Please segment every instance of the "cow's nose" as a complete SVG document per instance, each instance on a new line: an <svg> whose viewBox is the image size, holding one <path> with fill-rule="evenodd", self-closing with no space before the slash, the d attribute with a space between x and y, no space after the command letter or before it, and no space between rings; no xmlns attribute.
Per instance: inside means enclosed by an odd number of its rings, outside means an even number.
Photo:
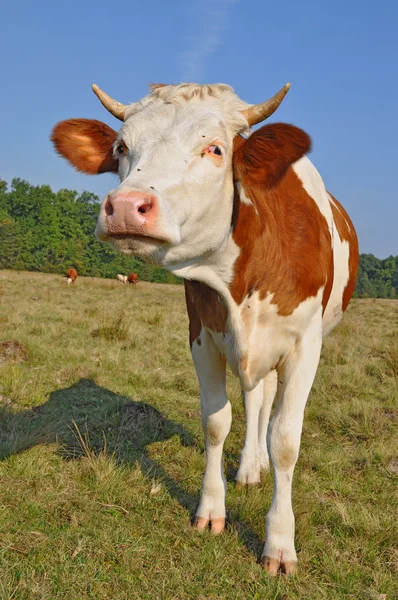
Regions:
<svg viewBox="0 0 398 600"><path fill-rule="evenodd" d="M157 199L155 195L135 191L127 193L117 192L108 196L104 207L109 234L143 234L147 223L155 215L157 204Z"/></svg>

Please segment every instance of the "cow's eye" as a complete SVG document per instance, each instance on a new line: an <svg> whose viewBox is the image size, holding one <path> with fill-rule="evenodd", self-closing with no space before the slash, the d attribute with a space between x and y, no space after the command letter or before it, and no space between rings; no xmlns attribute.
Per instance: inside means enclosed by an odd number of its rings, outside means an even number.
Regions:
<svg viewBox="0 0 398 600"><path fill-rule="evenodd" d="M221 156L222 154L221 148L220 147L216 145L213 145L208 148L208 150L209 152L218 156Z"/></svg>
<svg viewBox="0 0 398 600"><path fill-rule="evenodd" d="M116 156L119 157L123 155L126 155L128 151L128 149L126 145L122 140L116 147L115 150Z"/></svg>

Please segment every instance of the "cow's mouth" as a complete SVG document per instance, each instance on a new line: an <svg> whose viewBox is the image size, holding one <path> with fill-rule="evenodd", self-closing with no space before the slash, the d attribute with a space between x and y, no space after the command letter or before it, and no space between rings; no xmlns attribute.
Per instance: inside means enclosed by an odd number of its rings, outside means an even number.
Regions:
<svg viewBox="0 0 398 600"><path fill-rule="evenodd" d="M127 240L147 242L152 244L155 243L161 245L165 244L169 241L163 238L149 236L149 235L134 233L136 234L128 233L121 233L113 234L108 232L109 239L121 241Z"/></svg>

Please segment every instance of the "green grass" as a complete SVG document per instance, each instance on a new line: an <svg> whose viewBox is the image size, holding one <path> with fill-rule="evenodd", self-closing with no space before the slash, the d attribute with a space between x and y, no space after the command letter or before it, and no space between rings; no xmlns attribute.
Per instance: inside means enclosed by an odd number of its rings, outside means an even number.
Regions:
<svg viewBox="0 0 398 600"><path fill-rule="evenodd" d="M196 508L205 461L196 378L189 351L183 287L140 283L136 286L122 286L116 282L82 277L71 287L59 276L0 270L0 598L33 600L250 599L264 600L327 599L393 600L398 597L397 508L397 449L398 301L356 300L350 306L343 322L327 340L306 412L300 456L295 475L293 498L296 521L296 544L299 560L299 575L295 579L269 578L258 563L264 536L264 518L272 496L272 475L265 476L260 489L235 489L234 481L244 434L244 412L237 381L229 374L228 385L234 416L232 430L225 445L224 463L228 481L227 505L229 525L224 536L200 535L189 527Z"/></svg>

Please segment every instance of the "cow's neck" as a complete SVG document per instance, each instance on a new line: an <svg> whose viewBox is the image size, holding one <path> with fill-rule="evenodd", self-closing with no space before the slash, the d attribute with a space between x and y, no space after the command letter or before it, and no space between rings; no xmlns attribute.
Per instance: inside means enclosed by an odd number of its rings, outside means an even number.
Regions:
<svg viewBox="0 0 398 600"><path fill-rule="evenodd" d="M257 210L245 195L239 183L235 183L235 191L231 227L221 247L209 256L196 259L173 270L176 275L183 277L186 281L187 304L191 303L195 308L204 327L216 332L228 332L232 333L238 354L242 355L246 354L246 345L247 331L242 319L240 306L242 301L239 280L247 278L245 270L250 267L253 254L256 246L264 241L260 233L263 227Z"/></svg>
<svg viewBox="0 0 398 600"><path fill-rule="evenodd" d="M236 182L234 188L234 198L231 227L223 243L219 249L208 256L195 258L188 263L173 266L172 272L188 281L196 281L213 290L220 296L228 311L228 316L233 318L236 309L242 302L247 294L252 293L247 284L250 279L250 271L256 268L256 257L260 252L264 258L267 253L267 247L278 243L277 220L272 218L273 209L272 205L273 199L271 193L270 200L270 206L257 206L246 194L240 182ZM256 269L255 277L265 277L266 265L263 259L260 270Z"/></svg>

